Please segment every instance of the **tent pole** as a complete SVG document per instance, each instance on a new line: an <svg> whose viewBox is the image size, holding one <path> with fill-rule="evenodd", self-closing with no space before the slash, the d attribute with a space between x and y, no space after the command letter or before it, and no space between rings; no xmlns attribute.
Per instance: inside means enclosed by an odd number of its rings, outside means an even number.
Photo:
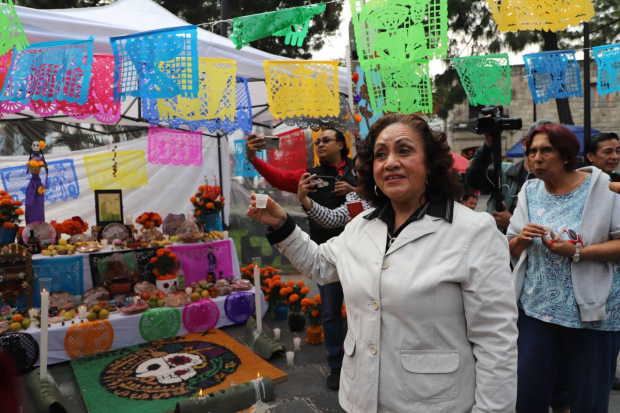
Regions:
<svg viewBox="0 0 620 413"><path fill-rule="evenodd" d="M131 108L135 103L137 101L137 97L136 99L135 97L129 106L124 112L121 117L116 123L114 126L117 127L123 117L128 113Z"/></svg>
<svg viewBox="0 0 620 413"><path fill-rule="evenodd" d="M221 0L221 20L223 21L221 25L221 36L226 37L228 37L228 24L226 21L228 18L228 0Z"/></svg>
<svg viewBox="0 0 620 413"><path fill-rule="evenodd" d="M589 23L585 22L584 25L584 56L583 60L584 72L584 83L583 87L584 105L584 147L587 141L591 138L591 103L590 99L591 95L590 84L590 32Z"/></svg>
<svg viewBox="0 0 620 413"><path fill-rule="evenodd" d="M222 157L221 153L222 147L222 138L223 136L219 134L219 130L216 134L217 135L218 143L218 165L219 181L219 185L222 190L222 194L224 192L222 164ZM222 221L225 225L226 224L225 217L224 208L222 208L220 212ZM224 229L228 229L227 225Z"/></svg>

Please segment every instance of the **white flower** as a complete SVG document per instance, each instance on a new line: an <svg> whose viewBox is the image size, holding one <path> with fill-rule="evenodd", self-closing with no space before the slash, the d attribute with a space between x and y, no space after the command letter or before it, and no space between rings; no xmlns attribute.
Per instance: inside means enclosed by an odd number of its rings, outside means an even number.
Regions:
<svg viewBox="0 0 620 413"><path fill-rule="evenodd" d="M26 274L24 272L20 272L18 275L18 277L21 281L22 280L25 278Z"/></svg>
<svg viewBox="0 0 620 413"><path fill-rule="evenodd" d="M4 277L0 275L0 282L1 284L4 280Z"/></svg>
<svg viewBox="0 0 620 413"><path fill-rule="evenodd" d="M21 284L22 288L23 289L25 290L29 288L29 283L25 281Z"/></svg>

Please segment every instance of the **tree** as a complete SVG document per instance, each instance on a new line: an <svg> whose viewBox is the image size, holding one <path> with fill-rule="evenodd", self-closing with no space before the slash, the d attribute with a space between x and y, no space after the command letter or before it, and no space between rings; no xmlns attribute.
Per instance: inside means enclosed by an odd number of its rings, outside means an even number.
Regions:
<svg viewBox="0 0 620 413"><path fill-rule="evenodd" d="M284 37L277 37L271 36L251 43L251 46L266 52L285 57L309 59L313 56L310 52L320 50L325 44L325 39L337 32L341 21L340 17L344 3L328 3L325 12L315 17L311 22L307 36L302 47L295 47L284 44ZM221 0L154 0L159 4L172 13L192 24L198 24L219 21L221 14ZM277 0L239 1L229 0L229 18L239 17L306 5L306 0ZM16 0L16 4L39 9L89 7L99 4L101 0ZM220 27L216 25L214 29L215 33L220 34ZM310 3L319 3L324 1L314 0ZM232 28L229 24L229 33Z"/></svg>
<svg viewBox="0 0 620 413"><path fill-rule="evenodd" d="M448 0L449 29L452 33L448 56L453 57L498 53L502 50L517 53L523 51L529 44L539 44L542 51L555 50L562 48L583 47L583 25L560 32L522 31L514 33L499 33L485 1L479 0ZM620 37L620 10L615 4L616 0L597 0L595 7L595 17L590 21L591 42L593 46L611 43ZM436 92L444 94L443 98L444 104L436 113L445 120L450 110L456 105L464 101L466 95L458 79L458 75L453 66L449 65L443 73L435 77ZM560 122L569 124L573 123L568 99L556 99Z"/></svg>

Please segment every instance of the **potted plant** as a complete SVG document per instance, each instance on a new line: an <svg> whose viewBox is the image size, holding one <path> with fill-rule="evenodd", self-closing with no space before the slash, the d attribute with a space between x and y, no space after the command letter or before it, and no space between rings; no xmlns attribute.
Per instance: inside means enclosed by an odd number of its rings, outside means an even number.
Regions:
<svg viewBox="0 0 620 413"><path fill-rule="evenodd" d="M301 302L310 291L303 281L296 282L292 280L288 280L284 289L285 299L285 303L289 308L290 314L288 318L289 329L293 332L299 332L304 330L305 326L305 318L302 313L302 306ZM282 289L280 294L283 294Z"/></svg>
<svg viewBox="0 0 620 413"><path fill-rule="evenodd" d="M14 243L18 229L20 220L20 216L24 214L24 212L20 207L22 206L22 202L18 200L13 200L11 195L4 190L0 190L0 247Z"/></svg>
<svg viewBox="0 0 620 413"><path fill-rule="evenodd" d="M51 225L55 228L58 242L61 234L66 234L70 236L69 243L73 244L77 241L84 241L75 236L83 234L89 229L89 224L80 217L79 216L75 216L70 219L65 219L62 223L58 223L52 220Z"/></svg>
<svg viewBox="0 0 620 413"><path fill-rule="evenodd" d="M223 227L221 217L221 212L225 205L225 198L221 194L221 187L217 185L210 186L207 179L205 179L206 184L199 186L198 191L190 199L194 209L194 214L196 221L202 224L204 233L215 231L223 231Z"/></svg>
<svg viewBox="0 0 620 413"><path fill-rule="evenodd" d="M153 271L156 277L156 285L159 290L168 293L176 291L176 288L178 284L178 278L177 274L178 266L178 260L176 255L172 250L165 248L161 248L157 250L155 257L151 258L151 263L154 264L155 269Z"/></svg>
<svg viewBox="0 0 620 413"><path fill-rule="evenodd" d="M162 225L163 221L160 215L156 213L152 212L145 212L136 219L136 223L142 225L142 240L148 242L152 240L163 240L163 234L156 229Z"/></svg>
<svg viewBox="0 0 620 413"><path fill-rule="evenodd" d="M306 342L310 344L320 344L324 342L324 337L322 325L323 318L322 311L322 303L320 295L316 295L314 299L304 298L301 303L302 305L302 310L308 320L309 325L306 334Z"/></svg>

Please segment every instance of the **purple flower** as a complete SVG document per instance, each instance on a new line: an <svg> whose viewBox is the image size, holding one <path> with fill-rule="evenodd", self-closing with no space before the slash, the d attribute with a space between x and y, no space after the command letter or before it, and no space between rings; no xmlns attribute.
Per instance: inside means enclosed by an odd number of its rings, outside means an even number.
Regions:
<svg viewBox="0 0 620 413"><path fill-rule="evenodd" d="M359 103L361 101L362 97L360 94L355 94L354 98L354 102L357 103Z"/></svg>

